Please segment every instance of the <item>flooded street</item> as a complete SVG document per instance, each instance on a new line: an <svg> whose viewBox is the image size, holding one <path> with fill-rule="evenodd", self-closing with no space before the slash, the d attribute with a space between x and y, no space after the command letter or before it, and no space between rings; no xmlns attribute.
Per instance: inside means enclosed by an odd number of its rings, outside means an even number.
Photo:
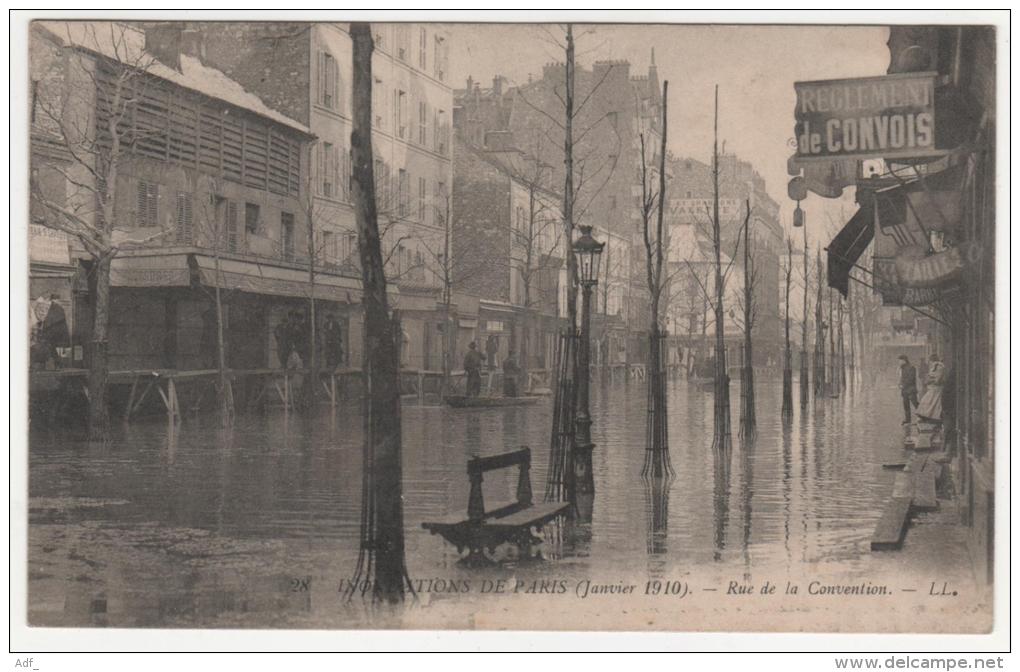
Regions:
<svg viewBox="0 0 1020 672"><path fill-rule="evenodd" d="M675 481L647 483L641 478L646 420L646 390L642 383L593 389L596 501L590 530L564 523L547 527L542 562L506 562L484 570L464 568L452 546L423 530L420 523L467 510L466 458L530 446L533 452L532 485L537 500L544 493L552 400L528 407L482 409L404 405L404 489L408 568L421 603L449 616L450 627L485 626L473 620L482 581L561 581L570 592L583 580L633 578L643 593L646 580L685 580L705 597L725 592L729 581L755 582L834 577L846 583L879 582L884 573L907 575L968 578L946 563L953 550L938 558L909 554L911 536L903 552L872 553L868 544L895 477L882 463L899 454L898 390L891 386L838 399L814 400L804 416L798 407L788 428L781 423L779 383L758 383L758 436L753 446L741 446L734 424L733 452L719 457L711 449L712 396L683 381L670 381L669 433ZM361 495L361 418L352 408L341 408L334 417L325 406L313 419L279 412L241 417L231 431L218 430L213 416L187 416L171 437L166 423L153 419L118 426L110 446L95 447L62 433L35 430L31 438L29 563L30 623L34 625L347 627L370 621L363 607L344 604L340 587L352 574L357 560ZM516 485L516 469L487 473L484 484L486 501L511 499Z"/></svg>

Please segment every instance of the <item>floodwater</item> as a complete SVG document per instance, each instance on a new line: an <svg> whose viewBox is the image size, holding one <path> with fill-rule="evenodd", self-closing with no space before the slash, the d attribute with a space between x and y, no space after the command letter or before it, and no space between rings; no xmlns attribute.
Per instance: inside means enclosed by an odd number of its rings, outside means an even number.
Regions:
<svg viewBox="0 0 1020 672"><path fill-rule="evenodd" d="M646 395L643 383L592 388L596 498L591 526L563 523L547 528L542 560L516 563L512 555L483 570L463 567L454 548L421 528L420 523L467 511L466 458L530 446L533 452L532 485L537 500L544 493L552 401L519 408L462 409L406 404L403 409L405 526L408 569L423 605L440 605L435 621L418 615L433 627L483 627L472 618L482 598L477 589L481 581L555 579L570 587L591 577L700 580L711 574L724 594L729 578L747 582L803 576L832 576L850 582L908 570L944 572L950 553L874 554L869 539L890 493L894 474L881 464L902 453L898 390L891 386L816 401L785 424L780 419L778 381L758 382L758 435L753 445L742 444L736 432L739 385L732 385L734 428L732 451L721 454L711 450L712 396L681 380L669 382L669 431L674 481L648 483L640 475L645 452ZM359 540L362 423L356 408L323 409L313 418L278 411L240 417L230 432L217 428L213 416L188 416L172 433L165 421L152 417L117 427L111 444L95 447L66 432L36 429L31 436L29 494L29 623L48 626L251 627L397 627L408 622L344 603L341 586L355 571ZM515 469L486 474L485 495L490 502L511 499L516 487Z"/></svg>

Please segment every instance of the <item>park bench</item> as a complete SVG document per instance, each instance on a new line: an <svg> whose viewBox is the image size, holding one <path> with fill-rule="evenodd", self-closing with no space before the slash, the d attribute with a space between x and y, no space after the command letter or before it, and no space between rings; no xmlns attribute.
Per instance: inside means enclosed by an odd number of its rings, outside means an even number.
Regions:
<svg viewBox="0 0 1020 672"><path fill-rule="evenodd" d="M543 540L531 531L540 528L546 523L565 513L570 505L564 502L533 503L530 476L531 451L524 447L518 450L484 457L476 456L469 459L466 465L470 486L466 518L456 514L445 520L421 523L423 528L441 536L461 552L466 548L469 552L464 561L468 564L488 564L484 551L492 552L503 543L516 544L525 558L533 545ZM482 485L484 473L514 466L519 468L515 500L487 508L484 499Z"/></svg>

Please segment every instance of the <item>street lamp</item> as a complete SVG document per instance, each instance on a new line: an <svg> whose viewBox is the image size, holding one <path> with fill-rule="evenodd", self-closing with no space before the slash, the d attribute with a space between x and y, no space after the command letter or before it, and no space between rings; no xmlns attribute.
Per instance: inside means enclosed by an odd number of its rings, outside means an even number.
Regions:
<svg viewBox="0 0 1020 672"><path fill-rule="evenodd" d="M591 236L592 226L580 226L581 235L572 245L578 264L582 294L581 330L575 377L577 387L573 465L574 471L574 503L580 520L591 521L594 495L594 484L592 464L592 453L594 446L591 440L591 422L589 404L591 295L598 282L598 272L604 244L597 241Z"/></svg>

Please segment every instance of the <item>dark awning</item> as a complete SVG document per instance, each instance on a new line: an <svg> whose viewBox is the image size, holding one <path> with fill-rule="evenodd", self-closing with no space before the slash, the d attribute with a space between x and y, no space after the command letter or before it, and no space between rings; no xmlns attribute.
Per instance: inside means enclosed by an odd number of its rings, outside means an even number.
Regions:
<svg viewBox="0 0 1020 672"><path fill-rule="evenodd" d="M871 242L874 235L874 209L872 205L867 204L862 206L835 237L826 249L827 256L828 286L837 289L845 298L848 293L850 271Z"/></svg>

